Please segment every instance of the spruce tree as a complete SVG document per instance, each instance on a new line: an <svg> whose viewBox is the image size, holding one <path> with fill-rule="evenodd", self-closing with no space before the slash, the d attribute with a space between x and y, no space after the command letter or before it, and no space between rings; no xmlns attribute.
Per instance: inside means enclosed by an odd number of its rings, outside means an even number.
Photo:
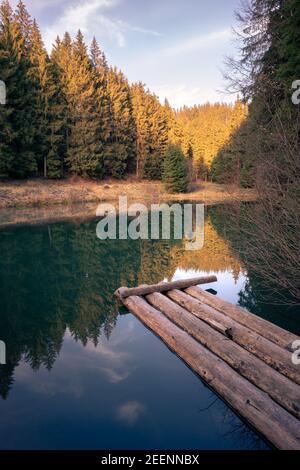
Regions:
<svg viewBox="0 0 300 470"><path fill-rule="evenodd" d="M170 144L167 149L166 154L164 161L163 168L163 181L165 185L167 191L173 192L177 192L182 193L187 191L188 181L186 162L182 151L179 146L174 144Z"/></svg>
<svg viewBox="0 0 300 470"><path fill-rule="evenodd" d="M150 154L151 138L150 134L149 111L147 104L147 93L143 84L140 82L132 85L131 90L133 110L133 115L135 120L136 128L136 175L140 177L144 176L144 166L146 161Z"/></svg>
<svg viewBox="0 0 300 470"><path fill-rule="evenodd" d="M36 143L38 131L37 88L37 82L30 59L31 38L33 22L23 2L20 0L17 5L13 18L14 39L13 52L18 58L18 68L17 72L18 78L18 82L15 91L14 101L15 105L14 114L14 120L15 126L18 136L15 141L16 145L14 149L15 155L13 169L13 176L18 177L25 177L37 175L38 166L36 156Z"/></svg>
<svg viewBox="0 0 300 470"><path fill-rule="evenodd" d="M82 33L79 30L72 47L72 57L67 75L67 96L68 100L70 117L70 132L67 159L67 163L71 173L83 176L97 176L102 173L102 163L103 157L102 148L102 144L100 140L101 131L99 118L100 108L92 68L92 64L87 52Z"/></svg>
<svg viewBox="0 0 300 470"><path fill-rule="evenodd" d="M71 71L72 51L72 41L68 32L66 32L62 40L57 36L52 49L50 58L56 83L57 83L62 100L61 117L63 121L63 130L64 138L62 150L63 159L62 164L63 172L67 172L68 169L65 161L69 148L71 122L70 121L70 97L69 92L70 88L69 84L71 76L70 71Z"/></svg>
<svg viewBox="0 0 300 470"><path fill-rule="evenodd" d="M39 164L40 170L44 177L55 178L61 177L63 173L64 133L64 104L62 95L59 84L55 75L55 71L54 66L51 62L45 49L37 23L34 19L30 41L30 59L32 66L31 71L36 82L37 124L37 129L35 146L36 156Z"/></svg>
<svg viewBox="0 0 300 470"><path fill-rule="evenodd" d="M126 171L133 171L136 165L136 127L133 115L131 96L129 84L124 75L116 69L110 68L108 74L108 89L111 105L111 112L113 129L111 139L111 149L110 156L105 158L104 163L106 174L117 178L121 178L125 175Z"/></svg>
<svg viewBox="0 0 300 470"><path fill-rule="evenodd" d="M148 94L148 116L150 127L150 151L148 157L145 162L143 176L152 179L161 179L162 175L162 167L168 142L168 129L167 120L163 109L157 98L154 94Z"/></svg>
<svg viewBox="0 0 300 470"><path fill-rule="evenodd" d="M99 122L99 138L102 144L101 176L105 176L105 167L104 162L109 161L112 157L112 146L111 144L113 132L113 127L111 105L108 89L108 64L105 55L101 50L96 38L94 36L90 50L90 55L93 68L93 72L97 99L99 103L99 112L98 116Z"/></svg>
<svg viewBox="0 0 300 470"><path fill-rule="evenodd" d="M9 177L12 172L12 168L14 156L12 145L14 141L15 135L13 123L13 118L14 108L12 100L13 91L16 85L16 81L15 77L17 69L17 57L12 52L13 35L12 24L12 10L8 2L3 2L0 6L0 79L5 83L6 89L6 105L0 105L0 177L1 179Z"/></svg>
<svg viewBox="0 0 300 470"><path fill-rule="evenodd" d="M137 132L136 142L137 156L137 167L136 172L138 176L151 179L160 179L162 172L162 165L168 141L168 125L165 112L157 97L144 87L143 83L138 83L133 85L131 89L133 106L133 113L135 120Z"/></svg>
<svg viewBox="0 0 300 470"><path fill-rule="evenodd" d="M299 32L300 18L300 5L298 0L286 0L283 4L281 13L282 17L282 21L280 25L280 31L277 31L277 34L280 38L278 49L280 60L280 64L276 73L277 77L284 82L286 89L290 90L291 82L292 82L300 77L300 36Z"/></svg>
<svg viewBox="0 0 300 470"><path fill-rule="evenodd" d="M0 38L0 61L1 79L6 83L7 97L7 104L1 107L1 120L0 164L2 177L25 177L36 174L37 168L34 151L35 127L35 100L34 89L30 75L30 63L28 57L28 46L22 33L22 24L29 18L24 19L18 12L20 8L24 9L24 5L20 2L17 9L17 13L14 15L8 1L3 1L0 8L1 21ZM28 27L30 30L30 21L28 20Z"/></svg>

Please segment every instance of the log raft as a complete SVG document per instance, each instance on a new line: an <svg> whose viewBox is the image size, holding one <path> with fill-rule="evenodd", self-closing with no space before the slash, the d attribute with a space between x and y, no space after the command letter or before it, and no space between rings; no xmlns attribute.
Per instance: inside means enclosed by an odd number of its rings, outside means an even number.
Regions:
<svg viewBox="0 0 300 470"><path fill-rule="evenodd" d="M271 444L280 449L300 449L300 366L292 363L293 342L299 338L293 334L257 316L242 308L231 304L201 289L199 285L217 281L215 275L198 278L161 283L154 285L145 285L134 288L121 287L114 293L123 305L151 330L239 415Z"/></svg>

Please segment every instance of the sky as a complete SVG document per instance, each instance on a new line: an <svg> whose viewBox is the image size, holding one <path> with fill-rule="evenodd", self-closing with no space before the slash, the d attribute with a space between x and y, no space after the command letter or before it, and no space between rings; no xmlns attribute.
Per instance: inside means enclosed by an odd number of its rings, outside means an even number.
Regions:
<svg viewBox="0 0 300 470"><path fill-rule="evenodd" d="M24 0L32 16L37 19L48 51L57 35L63 36L66 29L74 38L78 29L82 30L88 44L96 36L111 65L116 66L122 70L131 82L141 81L162 100L167 97L173 107L178 108L184 105L190 106L211 101L232 101L235 97L224 94L224 81L222 77L222 69L225 56L234 54L234 49L232 28L235 24L234 12L241 0L28 0ZM18 0L12 0L13 6Z"/></svg>

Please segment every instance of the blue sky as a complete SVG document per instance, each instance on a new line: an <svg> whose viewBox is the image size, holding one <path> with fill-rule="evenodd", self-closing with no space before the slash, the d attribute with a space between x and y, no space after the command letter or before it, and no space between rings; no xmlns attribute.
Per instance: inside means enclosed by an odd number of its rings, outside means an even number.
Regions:
<svg viewBox="0 0 300 470"><path fill-rule="evenodd" d="M221 71L224 56L234 53L231 27L234 26L234 11L240 0L66 0L24 0L30 12L36 18L41 28L46 45L49 50L57 34L62 35L67 29L73 37L80 27L88 43L95 34L110 63L122 69L131 82L141 80L162 99L166 96L174 107L219 100L230 101L234 98L218 93L224 86Z"/></svg>

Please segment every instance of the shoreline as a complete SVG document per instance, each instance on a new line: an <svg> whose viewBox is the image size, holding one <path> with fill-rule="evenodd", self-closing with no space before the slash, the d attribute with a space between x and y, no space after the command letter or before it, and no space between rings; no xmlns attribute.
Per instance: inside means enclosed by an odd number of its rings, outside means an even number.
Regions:
<svg viewBox="0 0 300 470"><path fill-rule="evenodd" d="M29 223L33 224L69 220L87 219L95 217L97 205L102 202L112 203L117 202L119 196L127 196L129 204L139 202L148 205L156 203L183 201L192 201L206 204L206 205L247 201L254 201L259 199L254 189L243 189L238 187L202 182L195 183L193 191L186 193L169 194L164 191L163 184L159 181L138 181L133 179L121 181L117 180L108 180L99 182L80 179L71 180L59 181L29 180L25 182L12 182L0 183L0 227Z"/></svg>

